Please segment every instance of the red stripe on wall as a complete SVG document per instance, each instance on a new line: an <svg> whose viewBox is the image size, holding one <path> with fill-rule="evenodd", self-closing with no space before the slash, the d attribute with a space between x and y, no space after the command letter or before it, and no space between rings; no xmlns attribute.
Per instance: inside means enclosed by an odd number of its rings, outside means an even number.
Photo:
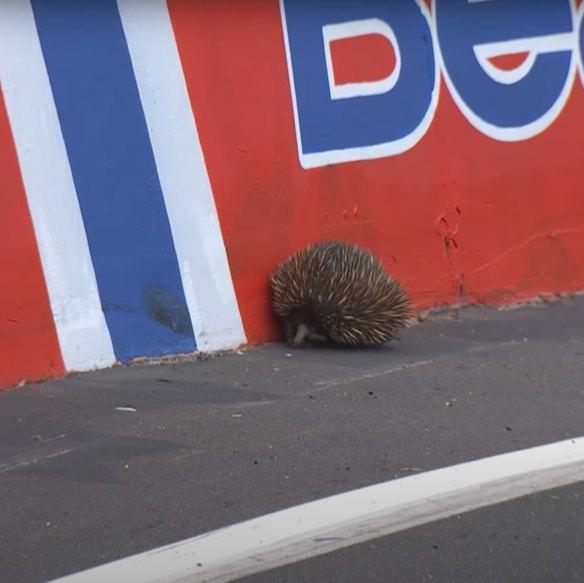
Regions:
<svg viewBox="0 0 584 583"><path fill-rule="evenodd" d="M64 368L50 306L32 223L27 203L2 93L0 91L0 387L10 386L24 380L31 381L64 374Z"/></svg>

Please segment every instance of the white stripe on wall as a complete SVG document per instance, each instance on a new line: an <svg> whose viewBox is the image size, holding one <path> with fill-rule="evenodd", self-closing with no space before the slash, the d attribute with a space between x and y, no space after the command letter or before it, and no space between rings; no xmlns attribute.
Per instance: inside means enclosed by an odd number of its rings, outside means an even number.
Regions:
<svg viewBox="0 0 584 583"><path fill-rule="evenodd" d="M111 339L101 307L95 275L75 188L31 7L30 0L1 0L0 5L0 81L4 95L36 236L63 359L67 371L80 371L112 365L115 361Z"/></svg>
<svg viewBox="0 0 584 583"><path fill-rule="evenodd" d="M199 350L215 350L234 347L246 341L231 277L215 204L168 10L165 0L138 2L134 0L117 0L131 56L169 217L186 297Z"/></svg>

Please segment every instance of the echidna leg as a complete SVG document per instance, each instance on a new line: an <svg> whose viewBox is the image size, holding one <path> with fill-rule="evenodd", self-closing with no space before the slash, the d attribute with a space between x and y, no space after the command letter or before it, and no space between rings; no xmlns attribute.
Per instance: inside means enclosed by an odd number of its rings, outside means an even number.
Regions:
<svg viewBox="0 0 584 583"><path fill-rule="evenodd" d="M284 317L283 320L285 335L287 344L291 344L293 341L294 337L294 333L292 324L289 317Z"/></svg>
<svg viewBox="0 0 584 583"><path fill-rule="evenodd" d="M300 324L292 341L292 346L297 347L301 346L309 335L310 331L308 327L304 324Z"/></svg>
<svg viewBox="0 0 584 583"><path fill-rule="evenodd" d="M307 337L309 341L316 342L324 343L328 340L326 336L317 332L311 331L310 330Z"/></svg>

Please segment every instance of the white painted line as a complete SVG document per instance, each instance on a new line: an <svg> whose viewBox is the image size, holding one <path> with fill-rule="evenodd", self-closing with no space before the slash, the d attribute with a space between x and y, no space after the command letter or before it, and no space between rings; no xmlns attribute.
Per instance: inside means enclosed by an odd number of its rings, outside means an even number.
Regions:
<svg viewBox="0 0 584 583"><path fill-rule="evenodd" d="M209 178L174 35L166 0L152 0L148 2L137 2L133 0L118 0L118 6L146 119L172 232L184 289L198 349L204 352L236 347L246 341Z"/></svg>
<svg viewBox="0 0 584 583"><path fill-rule="evenodd" d="M102 583L106 581L121 581L128 583L222 583L323 554L461 513L553 488L584 481L584 437L483 459L399 479L308 503L244 522L57 580L52 583Z"/></svg>
<svg viewBox="0 0 584 583"><path fill-rule="evenodd" d="M432 364L442 359L428 359L430 360L419 361L402 365L379 371L368 373L364 373L357 377L348 377L340 379L334 379L319 381L315 383L315 387L319 390L327 389L338 386L343 386L370 379L388 375L394 373Z"/></svg>
<svg viewBox="0 0 584 583"><path fill-rule="evenodd" d="M115 360L110 334L102 311L96 279L75 187L30 2L29 0L1 0L0 5L0 83L5 99L42 264L46 284L65 368L69 371L83 371L112 365Z"/></svg>
<svg viewBox="0 0 584 583"><path fill-rule="evenodd" d="M66 455L76 450L76 448L69 448L67 449L61 449L48 454L38 454L38 455L25 458L21 458L0 465L0 473L3 473L11 471L24 467L36 464L48 460Z"/></svg>

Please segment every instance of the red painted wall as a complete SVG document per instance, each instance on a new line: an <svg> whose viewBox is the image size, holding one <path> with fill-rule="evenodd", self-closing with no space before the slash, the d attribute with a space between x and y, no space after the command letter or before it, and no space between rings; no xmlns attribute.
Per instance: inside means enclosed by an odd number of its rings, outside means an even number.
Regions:
<svg viewBox="0 0 584 583"><path fill-rule="evenodd" d="M2 93L0 93L0 193L2 200L0 219L0 387L15 384L25 380L32 380L65 374L50 307L31 219L21 178Z"/></svg>
<svg viewBox="0 0 584 583"><path fill-rule="evenodd" d="M545 292L584 289L584 199L582 188L581 154L584 150L584 133L573 129L584 127L584 91L577 80L571 98L559 118L545 132L527 141L508 143L493 140L476 131L457 109L443 82L438 110L429 130L414 148L398 156L306 170L299 165L279 5L277 1L232 2L227 0L210 3L169 0L170 12L217 205L235 287L249 341L273 338L273 325L266 305L268 276L275 263L314 240L339 237L368 246L381 257L390 271L404 283L419 308L450 302L510 302Z"/></svg>

